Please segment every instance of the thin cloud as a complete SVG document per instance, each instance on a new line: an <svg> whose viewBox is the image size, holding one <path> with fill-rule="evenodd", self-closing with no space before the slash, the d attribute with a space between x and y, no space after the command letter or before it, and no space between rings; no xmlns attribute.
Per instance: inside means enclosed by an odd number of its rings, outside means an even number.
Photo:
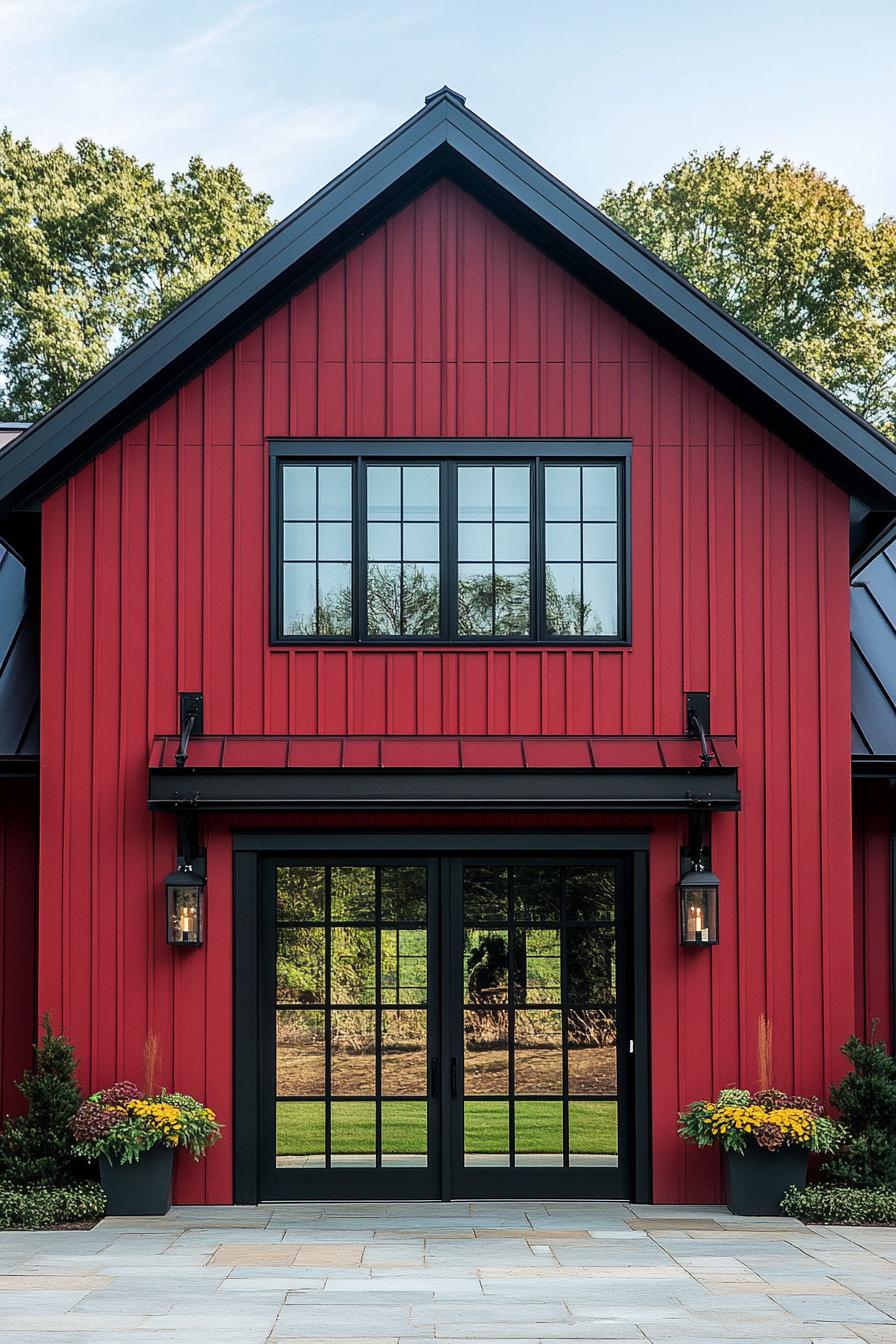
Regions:
<svg viewBox="0 0 896 1344"><path fill-rule="evenodd" d="M170 52L175 57L190 56L201 53L218 46L246 25L247 21L260 12L271 9L278 0L252 0L252 2L241 6L233 11L219 22L175 45Z"/></svg>

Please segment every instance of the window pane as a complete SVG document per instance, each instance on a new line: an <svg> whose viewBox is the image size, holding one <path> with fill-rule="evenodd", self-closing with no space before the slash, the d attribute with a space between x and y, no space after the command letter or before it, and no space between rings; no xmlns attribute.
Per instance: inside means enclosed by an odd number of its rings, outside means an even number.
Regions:
<svg viewBox="0 0 896 1344"><path fill-rule="evenodd" d="M545 554L548 562L563 561L578 561L581 557L581 529L577 523L547 523L545 530Z"/></svg>
<svg viewBox="0 0 896 1344"><path fill-rule="evenodd" d="M496 520L509 521L526 521L529 517L531 469L527 466L502 466L494 468L495 516Z"/></svg>
<svg viewBox="0 0 896 1344"><path fill-rule="evenodd" d="M485 570L480 565L464 564L458 566L458 632L460 636L481 635L491 635L493 631L494 579L491 569Z"/></svg>
<svg viewBox="0 0 896 1344"><path fill-rule="evenodd" d="M322 922L324 917L324 871L323 867L298 866L277 868L277 917L279 921Z"/></svg>
<svg viewBox="0 0 896 1344"><path fill-rule="evenodd" d="M352 520L351 498L351 467L347 465L318 466L318 486L319 518L327 520Z"/></svg>
<svg viewBox="0 0 896 1344"><path fill-rule="evenodd" d="M615 521L617 516L617 491L618 469L614 466L592 467L583 467L583 515L586 520L600 520Z"/></svg>
<svg viewBox="0 0 896 1344"><path fill-rule="evenodd" d="M481 521L490 520L492 516L492 468L487 466L470 466L460 465L457 469L458 517L459 521Z"/></svg>
<svg viewBox="0 0 896 1344"><path fill-rule="evenodd" d="M404 565L403 573L402 612L403 616L401 633L405 635L437 636L440 628L439 581L440 565Z"/></svg>
<svg viewBox="0 0 896 1344"><path fill-rule="evenodd" d="M547 520L577 520L580 516L581 501L580 494L580 468L575 466L545 466L545 516Z"/></svg>
<svg viewBox="0 0 896 1344"><path fill-rule="evenodd" d="M401 566L397 564L369 564L367 576L368 617L368 632L373 635L399 635L401 631Z"/></svg>
<svg viewBox="0 0 896 1344"><path fill-rule="evenodd" d="M284 548L283 557L285 561L314 561L316 557L316 530L313 523L285 523L284 528Z"/></svg>
<svg viewBox="0 0 896 1344"><path fill-rule="evenodd" d="M409 523L404 525L404 546L403 561L439 562L439 523Z"/></svg>
<svg viewBox="0 0 896 1344"><path fill-rule="evenodd" d="M309 465L290 465L283 468L283 503L285 520L313 520L316 515L316 467Z"/></svg>
<svg viewBox="0 0 896 1344"><path fill-rule="evenodd" d="M352 531L351 524L347 522L328 522L319 524L318 531L318 559L325 561L343 561L350 562L352 555Z"/></svg>
<svg viewBox="0 0 896 1344"><path fill-rule="evenodd" d="M564 634L579 635L582 629L581 566L574 564L553 564L546 566L546 580L545 603L548 633L552 635Z"/></svg>
<svg viewBox="0 0 896 1344"><path fill-rule="evenodd" d="M325 1079L325 1014L321 1011L295 1010L281 1010L276 1015L276 1087L278 1095L292 1095L316 1097L324 1097Z"/></svg>
<svg viewBox="0 0 896 1344"><path fill-rule="evenodd" d="M608 564L585 564L583 568L583 633L587 635L616 635L618 626L617 607L617 566Z"/></svg>
<svg viewBox="0 0 896 1344"><path fill-rule="evenodd" d="M367 543L368 561L384 561L399 563L401 559L401 526L397 523L369 523L367 531Z"/></svg>
<svg viewBox="0 0 896 1344"><path fill-rule="evenodd" d="M494 631L497 636L528 635L529 627L530 580L528 567L523 568L507 565L495 565L494 600L495 606Z"/></svg>
<svg viewBox="0 0 896 1344"><path fill-rule="evenodd" d="M316 626L316 583L315 566L310 564L285 563L284 568L283 591L283 628L286 635L305 635L317 633Z"/></svg>
<svg viewBox="0 0 896 1344"><path fill-rule="evenodd" d="M354 865L353 867L334 867L331 871L331 919L337 922L372 922L375 917L375 868Z"/></svg>
<svg viewBox="0 0 896 1344"><path fill-rule="evenodd" d="M588 561L605 561L616 562L617 556L617 530L615 524L597 524L585 523L583 530L583 560Z"/></svg>
<svg viewBox="0 0 896 1344"><path fill-rule="evenodd" d="M382 1165L399 1167L426 1166L427 1140L427 1103L423 1101L397 1101L383 1103L381 1109Z"/></svg>
<svg viewBox="0 0 896 1344"><path fill-rule="evenodd" d="M324 988L324 929L319 927L305 928L281 927L278 931L276 965L277 1001L286 1003L314 1004L323 1002Z"/></svg>
<svg viewBox="0 0 896 1344"><path fill-rule="evenodd" d="M438 522L440 514L439 500L440 486L440 470L438 466L416 466L403 468L403 509L405 520Z"/></svg>
<svg viewBox="0 0 896 1344"><path fill-rule="evenodd" d="M398 520L401 515L401 468L397 466L368 466L366 478L367 484L367 516L369 521Z"/></svg>
<svg viewBox="0 0 896 1344"><path fill-rule="evenodd" d="M352 624L351 563L320 563L318 567L318 598L317 621L318 633L328 635L347 635L351 633Z"/></svg>
<svg viewBox="0 0 896 1344"><path fill-rule="evenodd" d="M515 524L497 523L494 530L495 560L499 562L528 562L530 553L530 530L528 524L513 523Z"/></svg>
<svg viewBox="0 0 896 1344"><path fill-rule="evenodd" d="M276 1129L277 1167L323 1167L325 1163L325 1103L321 1101L303 1102L278 1102L276 1110Z"/></svg>
<svg viewBox="0 0 896 1344"><path fill-rule="evenodd" d="M486 561L490 563L492 559L493 529L489 523L460 523L458 527L458 559L463 562L479 562Z"/></svg>
<svg viewBox="0 0 896 1344"><path fill-rule="evenodd" d="M563 1103L559 1101L530 1101L518 1103L515 1109L515 1129L516 1167L563 1167Z"/></svg>
<svg viewBox="0 0 896 1344"><path fill-rule="evenodd" d="M425 867L385 867L382 871L382 918L384 922L411 923L424 923L426 919L427 897L427 876Z"/></svg>

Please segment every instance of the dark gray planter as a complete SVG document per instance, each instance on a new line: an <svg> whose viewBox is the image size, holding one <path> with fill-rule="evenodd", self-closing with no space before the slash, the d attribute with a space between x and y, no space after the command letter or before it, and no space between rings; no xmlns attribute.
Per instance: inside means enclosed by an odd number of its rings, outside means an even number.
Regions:
<svg viewBox="0 0 896 1344"><path fill-rule="evenodd" d="M780 1216L780 1204L785 1193L792 1185L800 1189L805 1187L809 1154L807 1149L795 1146L771 1150L764 1149L749 1139L744 1155L723 1151L723 1159L728 1207L733 1214L753 1216Z"/></svg>
<svg viewBox="0 0 896 1344"><path fill-rule="evenodd" d="M157 1216L166 1214L170 1207L174 1149L158 1144L142 1154L136 1162L129 1164L114 1162L104 1157L100 1157L100 1178L106 1198L106 1214L110 1216Z"/></svg>

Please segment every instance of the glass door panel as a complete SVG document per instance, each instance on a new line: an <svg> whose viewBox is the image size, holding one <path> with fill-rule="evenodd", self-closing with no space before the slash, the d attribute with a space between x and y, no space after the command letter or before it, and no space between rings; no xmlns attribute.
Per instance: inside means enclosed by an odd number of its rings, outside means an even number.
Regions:
<svg viewBox="0 0 896 1344"><path fill-rule="evenodd" d="M275 915L272 933L275 948L273 1062L275 1192L285 1196L339 1195L351 1189L401 1193L400 1181L417 1171L418 1193L431 1193L440 1165L431 1138L438 1130L430 1066L438 1051L438 1015L430 1003L437 901L432 898L433 863L316 864L275 864L272 873ZM401 1167L405 1177L387 1175ZM352 1171L361 1185L350 1185Z"/></svg>
<svg viewBox="0 0 896 1344"><path fill-rule="evenodd" d="M582 864L531 862L483 863L456 861L454 886L459 962L453 969L462 1018L455 1044L460 1057L457 1103L462 1112L461 1138L455 1149L461 1193L526 1193L528 1189L548 1190L553 1169L556 1190L565 1188L563 1173L582 1167L602 1170L601 1193L614 1194L619 1165L617 998L617 862Z"/></svg>

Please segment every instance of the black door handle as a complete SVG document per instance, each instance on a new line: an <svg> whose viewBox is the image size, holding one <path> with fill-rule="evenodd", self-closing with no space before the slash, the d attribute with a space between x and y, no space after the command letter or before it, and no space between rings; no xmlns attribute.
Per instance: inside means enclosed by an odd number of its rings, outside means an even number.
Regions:
<svg viewBox="0 0 896 1344"><path fill-rule="evenodd" d="M437 1099L439 1095L439 1057L432 1057L430 1063L430 1096Z"/></svg>
<svg viewBox="0 0 896 1344"><path fill-rule="evenodd" d="M452 1056L451 1063L451 1095L452 1099L456 1099L458 1094L457 1085L457 1058Z"/></svg>

